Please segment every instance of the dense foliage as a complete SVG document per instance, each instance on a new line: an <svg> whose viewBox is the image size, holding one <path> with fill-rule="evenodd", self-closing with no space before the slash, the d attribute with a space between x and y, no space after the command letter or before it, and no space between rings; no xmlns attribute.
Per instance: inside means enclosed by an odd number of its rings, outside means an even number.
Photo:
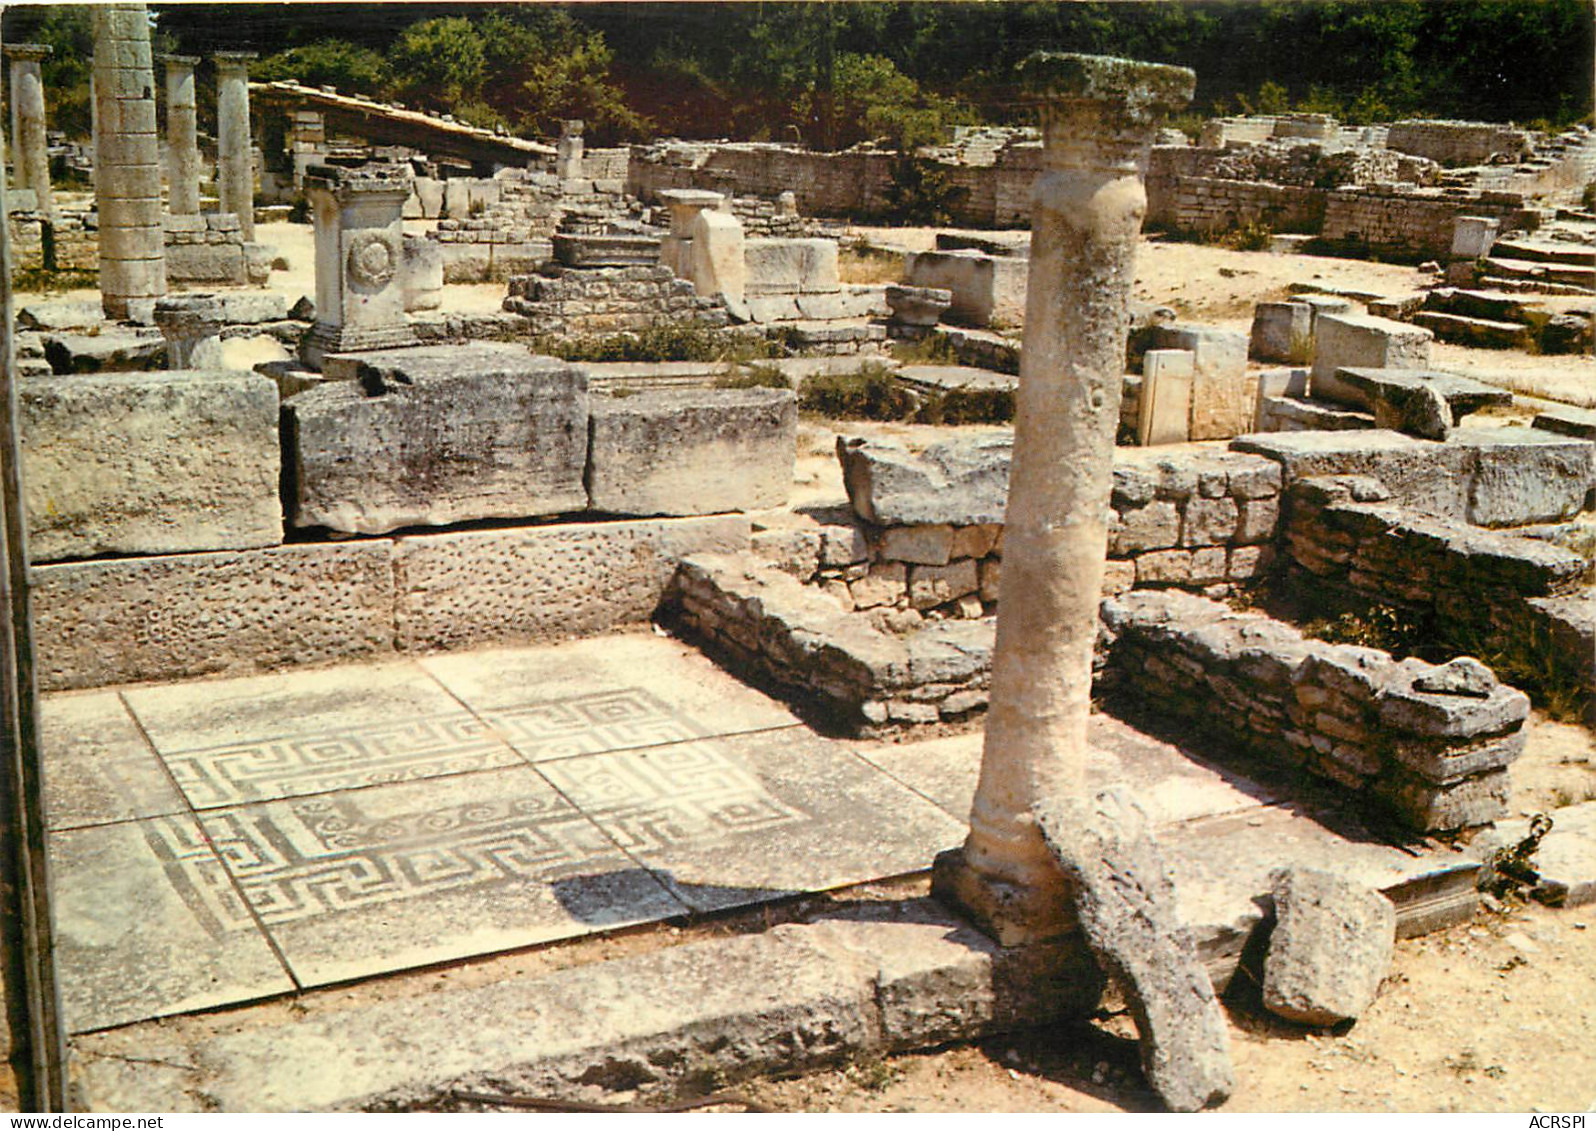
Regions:
<svg viewBox="0 0 1596 1131"><path fill-rule="evenodd" d="M832 148L880 137L891 142L937 140L959 122L1025 120L1007 91L1014 64L1037 47L1109 53L1190 65L1198 72L1197 114L1296 109L1324 110L1354 122L1414 115L1475 118L1557 126L1590 114L1593 17L1587 0L1218 0L1136 3L974 2L838 2L826 3L494 5L153 5L164 46L195 54L242 47L262 53L257 75L334 84L343 90L382 96L527 134L551 135L561 117L583 117L596 145L660 135L794 140ZM89 39L86 7L11 7L4 12L6 41L41 40L58 48L45 68L56 123L74 133L86 126Z"/></svg>

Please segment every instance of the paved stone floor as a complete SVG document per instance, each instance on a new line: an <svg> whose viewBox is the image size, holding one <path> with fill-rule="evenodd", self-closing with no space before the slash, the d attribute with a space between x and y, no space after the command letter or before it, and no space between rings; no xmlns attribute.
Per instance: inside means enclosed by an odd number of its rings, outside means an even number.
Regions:
<svg viewBox="0 0 1596 1131"><path fill-rule="evenodd" d="M936 852L961 842L979 761L979 733L901 745L837 741L816 735L779 703L745 686L679 641L638 633L545 647L465 653L269 676L50 695L43 704L46 787L63 990L70 1029L82 1032L674 917L725 909L927 869ZM1244 818L1260 838L1278 840L1273 793L1103 716L1095 719L1094 779L1127 782L1164 823Z"/></svg>

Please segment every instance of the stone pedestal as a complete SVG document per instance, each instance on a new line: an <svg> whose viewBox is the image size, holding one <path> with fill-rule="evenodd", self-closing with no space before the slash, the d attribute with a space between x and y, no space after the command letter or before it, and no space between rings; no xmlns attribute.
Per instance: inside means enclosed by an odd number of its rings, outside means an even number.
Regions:
<svg viewBox="0 0 1596 1131"><path fill-rule="evenodd" d="M156 301L153 316L166 341L168 370L223 369L220 334L225 324L225 311L222 299L214 294L188 293L164 297Z"/></svg>
<svg viewBox="0 0 1596 1131"><path fill-rule="evenodd" d="M95 184L99 222L100 287L106 316L121 319L165 293L166 283L156 111L148 19L145 4L116 4L93 9L95 37L95 90L97 125Z"/></svg>
<svg viewBox="0 0 1596 1131"><path fill-rule="evenodd" d="M164 64L167 105L168 177L168 211L174 215L197 215L199 211L199 190L200 160L197 141L197 118L194 69L200 59L194 56L162 55L159 60Z"/></svg>
<svg viewBox="0 0 1596 1131"><path fill-rule="evenodd" d="M397 165L368 165L351 171L316 165L309 168L303 184L312 207L316 254L316 322L301 346L301 358L319 371L323 355L413 345L419 341L405 317L405 281L402 208L411 188L407 169Z"/></svg>
<svg viewBox="0 0 1596 1131"><path fill-rule="evenodd" d="M1044 167L1032 195L1033 234L989 710L980 778L965 846L938 858L933 887L939 897L960 907L1004 946L1058 936L1071 926L1066 879L1037 825L1036 805L1047 799L1084 797L1093 649L1108 537L1114 436L1117 430L1135 245L1146 208L1143 172L1161 114L1188 103L1195 83L1191 70L1102 57L1040 52L1021 65L1022 90L1041 107Z"/></svg>
<svg viewBox="0 0 1596 1131"><path fill-rule="evenodd" d="M580 179L582 175L584 144L583 139L584 121L574 119L562 121L562 131L556 146L555 175L563 181Z"/></svg>
<svg viewBox="0 0 1596 1131"><path fill-rule="evenodd" d="M705 190L687 189L660 190L656 196L668 209L671 222L670 234L661 239L660 262L681 277L686 277L690 269L691 257L691 240L688 233L692 223L699 213L707 209L719 209L725 200L724 194Z"/></svg>
<svg viewBox="0 0 1596 1131"><path fill-rule="evenodd" d="M214 56L217 68L217 104L220 211L237 214L245 243L254 241L252 148L248 89L248 63L258 57L252 52L220 52Z"/></svg>
<svg viewBox="0 0 1596 1131"><path fill-rule="evenodd" d="M31 189L36 193L38 212L47 217L54 215L49 173L46 134L46 113L40 66L40 61L54 50L45 44L10 44L3 49L10 66L10 83L12 154L14 168L13 187L20 189Z"/></svg>

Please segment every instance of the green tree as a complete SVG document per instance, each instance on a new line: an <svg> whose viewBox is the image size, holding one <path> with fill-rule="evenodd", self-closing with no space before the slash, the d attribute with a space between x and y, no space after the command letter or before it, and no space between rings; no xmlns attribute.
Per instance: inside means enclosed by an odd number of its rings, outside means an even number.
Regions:
<svg viewBox="0 0 1596 1131"><path fill-rule="evenodd" d="M485 45L479 30L466 17L447 17L424 20L407 26L388 49L387 58L393 95L425 108L451 112L460 104L479 100L487 70Z"/></svg>
<svg viewBox="0 0 1596 1131"><path fill-rule="evenodd" d="M251 78L260 81L296 80L312 86L333 85L342 93L374 95L380 92L387 81L387 67L382 54L340 39L323 39L315 42L281 51L266 57L251 67Z"/></svg>
<svg viewBox="0 0 1596 1131"><path fill-rule="evenodd" d="M589 136L600 143L639 138L651 131L652 123L628 105L623 91L609 78L613 55L602 32L584 26L566 12L557 9L525 8L490 12L477 23L477 34L484 47L487 82L483 85L490 105L522 131L548 135L557 133L560 119L580 118L587 124Z"/></svg>

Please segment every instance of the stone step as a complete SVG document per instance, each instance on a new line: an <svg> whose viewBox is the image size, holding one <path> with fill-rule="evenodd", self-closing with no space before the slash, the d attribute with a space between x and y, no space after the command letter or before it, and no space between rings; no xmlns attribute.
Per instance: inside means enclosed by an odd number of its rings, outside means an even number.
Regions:
<svg viewBox="0 0 1596 1131"><path fill-rule="evenodd" d="M1480 277L1479 282L1499 291L1533 292L1542 294L1583 296L1596 294L1596 288L1584 287L1572 284L1554 283L1534 278L1509 278L1488 275Z"/></svg>
<svg viewBox="0 0 1596 1131"><path fill-rule="evenodd" d="M1446 287L1434 290L1424 296L1422 309L1432 311L1507 322L1526 323L1531 312L1540 304L1536 300L1522 298L1515 294L1483 290Z"/></svg>
<svg viewBox="0 0 1596 1131"><path fill-rule="evenodd" d="M1585 409L1557 404L1542 411L1533 420L1533 428L1589 440L1596 440L1596 410Z"/></svg>
<svg viewBox="0 0 1596 1131"><path fill-rule="evenodd" d="M1497 239L1492 248L1498 257L1506 257L1537 262L1583 266L1596 270L1596 250L1586 245L1569 244L1523 239Z"/></svg>
<svg viewBox="0 0 1596 1131"><path fill-rule="evenodd" d="M1527 346L1531 337L1531 329L1521 323L1501 321L1433 311L1422 311L1414 314L1411 319L1413 323L1433 331L1438 340L1485 348L1513 349Z"/></svg>

